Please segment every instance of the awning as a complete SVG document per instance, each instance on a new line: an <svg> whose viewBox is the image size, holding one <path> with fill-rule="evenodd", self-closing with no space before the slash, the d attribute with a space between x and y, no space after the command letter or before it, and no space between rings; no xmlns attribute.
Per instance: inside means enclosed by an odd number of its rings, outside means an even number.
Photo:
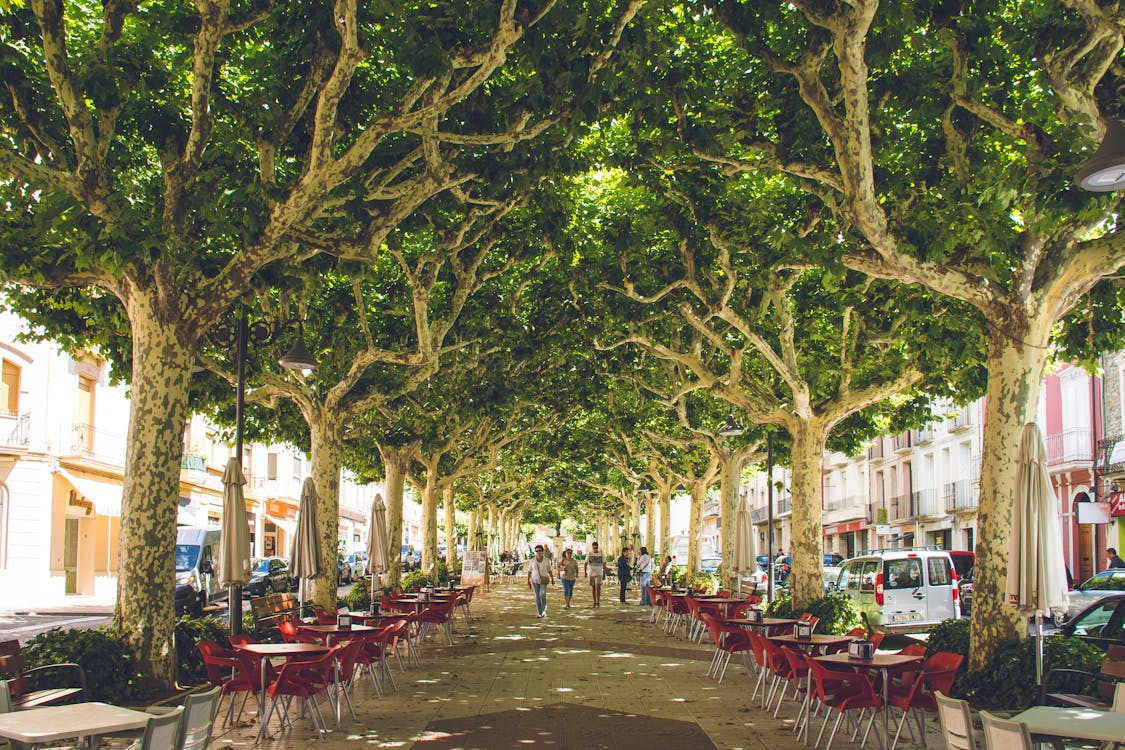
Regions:
<svg viewBox="0 0 1125 750"><path fill-rule="evenodd" d="M265 518L279 527L288 535L292 536L296 534L296 522L268 514L265 514Z"/></svg>
<svg viewBox="0 0 1125 750"><path fill-rule="evenodd" d="M93 503L97 514L105 516L120 517L122 503L123 489L122 484L85 475L75 474L59 466L56 473L70 484L75 491Z"/></svg>

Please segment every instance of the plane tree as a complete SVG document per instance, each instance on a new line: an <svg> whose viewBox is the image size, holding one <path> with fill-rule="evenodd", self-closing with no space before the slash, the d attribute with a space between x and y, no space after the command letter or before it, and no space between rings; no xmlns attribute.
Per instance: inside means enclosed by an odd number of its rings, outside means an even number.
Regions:
<svg viewBox="0 0 1125 750"><path fill-rule="evenodd" d="M1121 194L1095 195L1074 187L1071 179L1121 105L1115 84L1121 79L1124 31L1118 6L1067 0L949 6L863 1L831 5L803 2L772 6L716 0L703 6L683 4L672 32L681 44L651 47L647 65L661 74L650 79L647 121L662 132L652 140L653 152L682 167L684 157L723 175L770 175L803 192L812 201L802 215L830 225L839 238L838 261L871 277L917 285L972 307L987 345L988 391L979 511L971 667L982 669L1002 641L1026 636L1015 610L1005 605L1004 591L1017 451L1022 424L1034 421L1039 387L1060 322L1100 328L1093 336L1063 337L1066 344L1119 341L1121 315L1114 295L1095 287L1125 264L1125 241L1116 230ZM675 131L678 147L663 136Z"/></svg>

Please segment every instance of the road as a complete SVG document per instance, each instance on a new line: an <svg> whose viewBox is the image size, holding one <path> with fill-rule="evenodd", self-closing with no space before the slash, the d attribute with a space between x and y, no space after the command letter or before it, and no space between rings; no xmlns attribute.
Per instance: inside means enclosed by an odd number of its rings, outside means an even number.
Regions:
<svg viewBox="0 0 1125 750"><path fill-rule="evenodd" d="M36 635L57 628L66 630L73 629L89 629L109 624L111 619L109 614L76 613L72 614L20 614L0 613L0 640L18 639L21 643L25 643ZM224 602L212 608L207 609L211 613L226 619L226 608ZM351 585L338 587L337 596L342 597L351 590ZM244 600L243 607L245 612L249 611L249 604Z"/></svg>

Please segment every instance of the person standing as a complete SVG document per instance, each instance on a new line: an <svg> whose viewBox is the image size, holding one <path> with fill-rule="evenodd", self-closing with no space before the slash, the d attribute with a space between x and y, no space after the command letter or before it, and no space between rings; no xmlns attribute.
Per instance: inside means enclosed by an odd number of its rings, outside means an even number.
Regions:
<svg viewBox="0 0 1125 750"><path fill-rule="evenodd" d="M544 557L544 549L540 544L534 548L535 556L529 563L528 572L528 585L535 595L538 619L546 617L546 610L547 602L546 597L548 584L554 581L553 565Z"/></svg>
<svg viewBox="0 0 1125 750"><path fill-rule="evenodd" d="M649 593L649 587L652 577L654 567L654 563L647 550L647 547L643 546L640 549L640 555L637 560L636 567L639 577L639 583L641 590L641 595L640 606L651 606L651 599Z"/></svg>
<svg viewBox="0 0 1125 750"><path fill-rule="evenodd" d="M1110 547L1106 549L1107 561L1107 569L1112 569L1125 568L1125 560L1118 556L1116 548Z"/></svg>
<svg viewBox="0 0 1125 750"><path fill-rule="evenodd" d="M617 575L620 585L620 602L626 603L626 591L631 580L632 576L630 554L629 556L630 549L627 545L622 551L616 562L617 566Z"/></svg>
<svg viewBox="0 0 1125 750"><path fill-rule="evenodd" d="M568 548L563 551L563 556L559 563L560 575L560 580L562 585L564 598L564 605L566 609L570 609L572 596L578 573L578 565L573 556L573 551Z"/></svg>
<svg viewBox="0 0 1125 750"><path fill-rule="evenodd" d="M604 554L599 550L599 546L597 542L593 542L585 564L585 574L588 578L592 591L592 607L599 607L602 585L604 576L605 558Z"/></svg>

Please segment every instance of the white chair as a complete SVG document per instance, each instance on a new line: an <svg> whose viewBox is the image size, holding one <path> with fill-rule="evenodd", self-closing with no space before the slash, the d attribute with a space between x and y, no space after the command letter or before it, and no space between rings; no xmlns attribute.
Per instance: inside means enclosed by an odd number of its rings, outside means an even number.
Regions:
<svg viewBox="0 0 1125 750"><path fill-rule="evenodd" d="M180 735L177 745L178 750L205 750L210 741L214 722L219 703L221 688L217 686L206 692L190 695L185 700Z"/></svg>
<svg viewBox="0 0 1125 750"><path fill-rule="evenodd" d="M939 692L934 692L938 708L938 715L942 734L948 750L977 750L977 744L976 733L973 726L969 707L966 701L948 697Z"/></svg>
<svg viewBox="0 0 1125 750"><path fill-rule="evenodd" d="M1003 719L992 715L985 711L981 711L980 715L983 725L983 730L986 750L1034 750L1034 746L1027 726L1020 722Z"/></svg>
<svg viewBox="0 0 1125 750"><path fill-rule="evenodd" d="M181 731L181 722L184 712L184 707L178 707L161 715L153 715L148 721L138 745L133 745L139 750L178 750Z"/></svg>

